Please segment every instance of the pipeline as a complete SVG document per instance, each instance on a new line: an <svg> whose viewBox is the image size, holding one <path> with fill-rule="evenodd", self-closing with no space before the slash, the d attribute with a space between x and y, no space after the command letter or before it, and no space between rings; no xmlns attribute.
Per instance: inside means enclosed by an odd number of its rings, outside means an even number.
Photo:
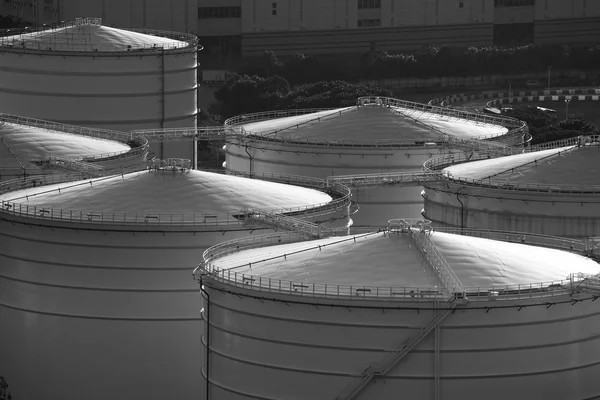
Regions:
<svg viewBox="0 0 600 400"><path fill-rule="evenodd" d="M460 200L460 196L459 191L466 188L463 187L458 189L457 188L456 194L458 202L461 204L461 219L460 228L463 229L464 229L464 203Z"/></svg>

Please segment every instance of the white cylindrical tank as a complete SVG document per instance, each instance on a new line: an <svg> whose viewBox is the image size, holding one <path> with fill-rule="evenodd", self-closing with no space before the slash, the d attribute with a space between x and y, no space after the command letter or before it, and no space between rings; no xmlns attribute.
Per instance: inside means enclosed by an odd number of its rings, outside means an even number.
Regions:
<svg viewBox="0 0 600 400"><path fill-rule="evenodd" d="M55 175L38 178L36 187L0 194L0 368L15 398L108 399L200 399L201 364L199 297L192 274L206 248L221 241L248 235L271 232L271 240L277 243L278 235L273 229L244 223L246 206L282 215L291 215L345 232L351 223L348 213L351 191L343 186L327 187L318 179L256 174L268 180L166 167L121 175L71 182L68 177Z"/></svg>
<svg viewBox="0 0 600 400"><path fill-rule="evenodd" d="M55 28L32 32L12 30L0 36L0 50L3 54L0 60L0 112L56 121L70 124L127 131L141 129L196 126L197 106L197 38L189 34L146 30L126 30L103 26L100 19L85 17ZM196 152L190 141L153 145L153 152L160 158L178 157L193 159Z"/></svg>
<svg viewBox="0 0 600 400"><path fill-rule="evenodd" d="M504 157L467 162L463 159L439 159L428 162L434 169L442 169L449 179L436 183L427 183L423 195L425 199L424 216L439 225L498 230L509 230L579 238L600 236L600 148L598 137L581 137L558 142L551 149Z"/></svg>
<svg viewBox="0 0 600 400"><path fill-rule="evenodd" d="M521 144L527 128L522 122L513 119L493 117L388 98L360 98L357 106L330 110L286 110L240 116L226 121L226 129L241 136L228 138L226 148L226 169L233 171L277 172L325 178L334 175L353 175L398 172L420 170L426 160L441 153L471 151L474 146L507 147L500 143L504 137L512 145L513 138L520 137ZM388 216L397 214L418 217L422 209L421 187L380 186L367 188L358 187L353 190L353 200L359 204L361 211L355 219L355 226L385 225ZM478 142L482 138L494 140Z"/></svg>
<svg viewBox="0 0 600 400"><path fill-rule="evenodd" d="M142 137L131 138L127 133L97 128L86 128L30 118L10 115L0 113L0 181L24 177L64 172L65 162L85 162L94 167L99 167L106 171L125 168L134 165L144 163L148 150L148 141Z"/></svg>
<svg viewBox="0 0 600 400"><path fill-rule="evenodd" d="M343 400L396 400L401 392L403 398L465 400L520 398L552 400L594 398L600 395L597 379L600 373L600 303L600 263L577 253L584 247L576 241L567 241L577 247L571 252L542 246L562 247L565 243L543 235L526 239L535 246L511 243L522 236L508 233L495 237L489 232L445 232L395 230L300 242L294 235L286 235L282 243L257 249L258 238L222 244L206 251L204 260L195 273L201 285L203 326L202 342L206 349L203 361L204 397L212 400L279 399Z"/></svg>

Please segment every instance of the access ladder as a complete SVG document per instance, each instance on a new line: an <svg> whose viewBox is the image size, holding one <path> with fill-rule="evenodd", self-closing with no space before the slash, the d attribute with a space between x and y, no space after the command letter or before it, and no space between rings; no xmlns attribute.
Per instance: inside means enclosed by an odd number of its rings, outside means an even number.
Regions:
<svg viewBox="0 0 600 400"><path fill-rule="evenodd" d="M457 306L457 301L453 298L450 302L450 307L435 315L435 317L429 321L427 325L423 326L418 333L405 341L389 356L377 365L370 365L364 370L359 377L353 380L335 399L338 400L351 400L363 389L368 385L370 381L376 377L384 376L405 357L438 326L449 315L454 311Z"/></svg>

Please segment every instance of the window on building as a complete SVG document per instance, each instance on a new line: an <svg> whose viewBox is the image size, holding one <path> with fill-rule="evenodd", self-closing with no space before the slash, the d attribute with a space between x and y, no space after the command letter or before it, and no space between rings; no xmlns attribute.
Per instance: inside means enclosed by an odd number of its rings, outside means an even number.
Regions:
<svg viewBox="0 0 600 400"><path fill-rule="evenodd" d="M461 0L459 0L458 3L458 7L460 8L464 8L464 2Z"/></svg>
<svg viewBox="0 0 600 400"><path fill-rule="evenodd" d="M241 7L231 6L226 7L202 7L198 8L198 19L215 18L241 18Z"/></svg>
<svg viewBox="0 0 600 400"><path fill-rule="evenodd" d="M358 9L377 9L381 8L381 0L358 0Z"/></svg>
<svg viewBox="0 0 600 400"><path fill-rule="evenodd" d="M535 0L494 0L494 6L497 7L509 7L528 6L534 6L535 4Z"/></svg>
<svg viewBox="0 0 600 400"><path fill-rule="evenodd" d="M381 26L381 22L380 19L362 19L357 21L357 26L360 27L372 27Z"/></svg>
<svg viewBox="0 0 600 400"><path fill-rule="evenodd" d="M273 16L277 15L277 3L273 2L275 3L272 3L272 14Z"/></svg>

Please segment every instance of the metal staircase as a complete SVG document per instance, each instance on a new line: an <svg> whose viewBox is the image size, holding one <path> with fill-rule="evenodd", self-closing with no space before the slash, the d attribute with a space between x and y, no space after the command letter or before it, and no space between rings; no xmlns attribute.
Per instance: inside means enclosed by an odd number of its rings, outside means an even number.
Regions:
<svg viewBox="0 0 600 400"><path fill-rule="evenodd" d="M33 164L41 167L46 166L50 166L54 168L75 172L80 172L85 173L91 176L98 177L103 175L103 168L97 165L81 161L61 157L52 155L50 155L42 159L36 159L29 161Z"/></svg>
<svg viewBox="0 0 600 400"><path fill-rule="evenodd" d="M332 231L319 225L296 218L254 208L244 208L240 214L243 218L245 224L256 225L279 230L285 230L295 232L302 236L310 239L319 238L332 233Z"/></svg>
<svg viewBox="0 0 600 400"><path fill-rule="evenodd" d="M449 303L449 307L441 312L437 313L426 325L422 327L416 335L412 336L403 342L386 358L376 365L369 365L366 369L362 371L361 375L353 380L335 399L338 400L351 400L376 377L384 376L403 359L438 326L446 318L453 312L459 303L453 297Z"/></svg>
<svg viewBox="0 0 600 400"><path fill-rule="evenodd" d="M437 248L430 237L430 233L425 229L416 230L412 228L409 233L411 238L413 239L418 250L421 251L424 257L427 261L432 271L436 276L441 285L440 290L446 298L457 296L464 299L466 295L466 289Z"/></svg>
<svg viewBox="0 0 600 400"><path fill-rule="evenodd" d="M12 156L17 162L23 170L26 170L25 166L22 163L5 140L4 140L2 136L0 136L0 140L8 150L11 154ZM0 122L0 125L3 125L4 123L5 122Z"/></svg>
<svg viewBox="0 0 600 400"><path fill-rule="evenodd" d="M327 178L327 186L335 184L343 184L349 187L361 187L387 185L419 186L427 182L437 182L444 179L444 175L440 172L409 171L407 172L387 173L367 174L354 175L332 176Z"/></svg>

